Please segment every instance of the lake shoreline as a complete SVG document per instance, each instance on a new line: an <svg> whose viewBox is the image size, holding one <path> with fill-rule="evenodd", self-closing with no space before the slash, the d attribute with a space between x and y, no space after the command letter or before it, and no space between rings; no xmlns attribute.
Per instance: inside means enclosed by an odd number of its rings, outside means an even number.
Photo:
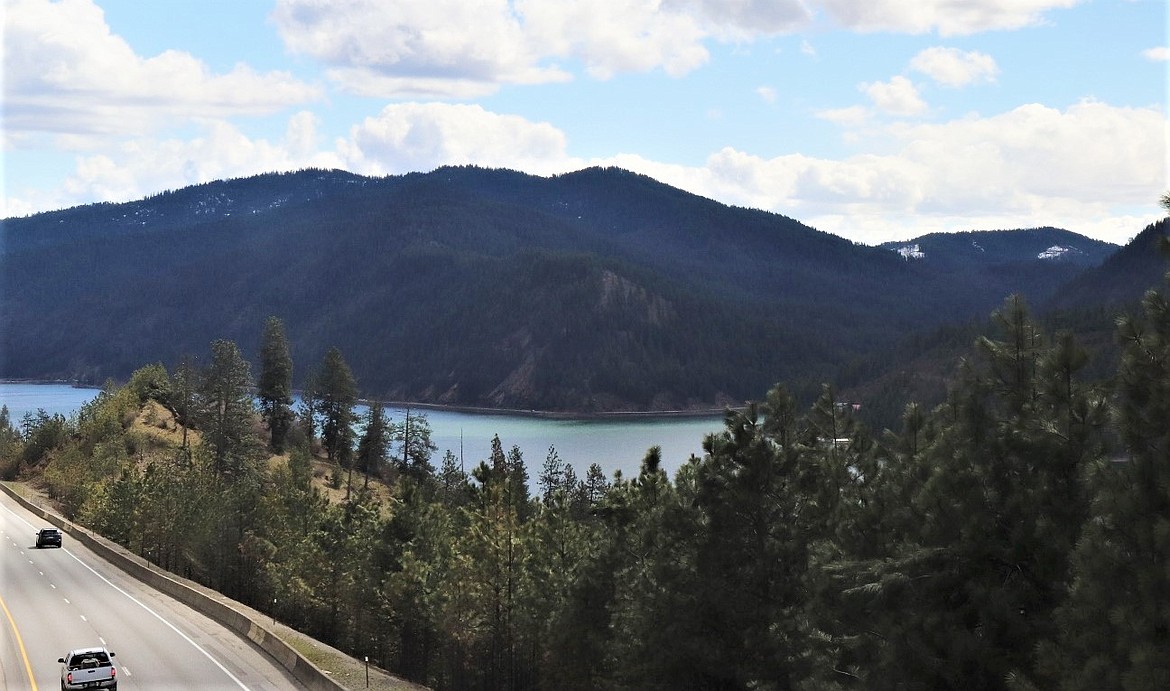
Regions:
<svg viewBox="0 0 1170 691"><path fill-rule="evenodd" d="M384 402L389 417L401 425L404 408L427 417L436 455L431 461L437 466L449 451L461 467L469 470L481 462L491 462L494 442L498 439L505 449L515 449L523 453L525 466L534 487L547 455L554 449L561 460L582 472L596 463L607 478L620 471L623 477L635 477L649 448L659 447L664 472L673 473L691 457L704 455L704 441L709 435L725 433L723 411L625 412L570 415L559 412L515 411L469 407L460 408L401 402ZM13 382L0 382L0 402L9 407L10 419L18 424L24 415L40 410L70 418L100 394L100 387L79 386L67 381L51 383ZM361 426L365 410L356 414L355 425Z"/></svg>
<svg viewBox="0 0 1170 691"><path fill-rule="evenodd" d="M394 401L382 401L383 406L404 409L418 409L484 415L512 416L538 419L570 421L635 420L644 421L658 419L693 419L722 418L729 408L716 408L688 410L650 411L604 411L590 412L548 411L481 407ZM363 399L360 403L368 405L370 401Z"/></svg>
<svg viewBox="0 0 1170 691"><path fill-rule="evenodd" d="M616 421L631 420L642 421L722 418L730 407L657 411L605 411L585 412L563 411L546 411L531 409L492 408L472 406L395 401L382 401L382 406L400 409L416 409L490 416L510 416L559 421ZM102 390L102 386L84 384L67 380L22 379L0 378L0 384L64 386L80 389ZM368 406L373 399L359 399L359 404Z"/></svg>

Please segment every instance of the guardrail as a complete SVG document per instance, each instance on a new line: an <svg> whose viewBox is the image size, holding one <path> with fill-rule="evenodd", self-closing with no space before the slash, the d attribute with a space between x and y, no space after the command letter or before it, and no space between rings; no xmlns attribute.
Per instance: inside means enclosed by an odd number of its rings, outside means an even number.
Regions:
<svg viewBox="0 0 1170 691"><path fill-rule="evenodd" d="M345 687L341 685L270 630L261 622L232 607L229 599L217 593L213 596L198 586L166 571L92 531L28 501L5 483L0 483L0 488L29 511L48 521L107 561L149 586L180 601L222 625L251 640L291 673L299 681L312 691L345 691Z"/></svg>

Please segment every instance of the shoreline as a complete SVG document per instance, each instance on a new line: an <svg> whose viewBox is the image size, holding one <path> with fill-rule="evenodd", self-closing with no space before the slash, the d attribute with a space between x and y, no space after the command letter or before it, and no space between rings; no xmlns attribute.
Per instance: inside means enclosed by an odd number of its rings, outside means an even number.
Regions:
<svg viewBox="0 0 1170 691"><path fill-rule="evenodd" d="M508 416L538 419L570 421L618 421L627 420L650 421L657 420L722 418L728 410L740 409L729 406L716 408L651 411L597 411L591 412L575 411L545 411L532 409L492 408L475 406L396 401L382 401L382 406L403 409L415 409L489 416ZM103 386L79 383L71 380L22 379L0 378L0 384L23 385L45 385L68 386L79 389L103 390ZM372 399L358 398L358 404L368 406Z"/></svg>
<svg viewBox="0 0 1170 691"><path fill-rule="evenodd" d="M403 409L418 409L471 414L476 415L526 417L540 419L574 421L621 420L687 419L722 418L730 407L688 410L644 411L596 411L592 412L546 411L530 409L494 408L413 402L383 401L382 406ZM368 406L370 401L366 399L359 399L359 403Z"/></svg>

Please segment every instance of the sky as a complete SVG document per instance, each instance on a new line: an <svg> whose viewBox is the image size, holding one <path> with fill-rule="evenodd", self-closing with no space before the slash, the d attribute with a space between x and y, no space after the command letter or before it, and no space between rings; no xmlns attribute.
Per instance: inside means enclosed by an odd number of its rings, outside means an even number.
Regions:
<svg viewBox="0 0 1170 691"><path fill-rule="evenodd" d="M940 232L1055 226L1120 245L1166 214L1157 201L1169 188L1167 106L1170 62L1166 0L312 0L3 0L2 218L103 201L121 202L212 180L315 167L378 176L469 164L549 176L593 166L618 166L724 203L772 211L865 245Z"/></svg>

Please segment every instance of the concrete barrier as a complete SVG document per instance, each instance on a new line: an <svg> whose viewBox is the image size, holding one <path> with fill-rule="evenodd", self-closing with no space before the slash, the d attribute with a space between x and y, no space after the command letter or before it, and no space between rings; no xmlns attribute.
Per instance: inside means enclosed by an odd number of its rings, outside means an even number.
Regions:
<svg viewBox="0 0 1170 691"><path fill-rule="evenodd" d="M345 691L345 688L258 621L232 606L229 599L217 593L215 598L202 591L201 587L186 583L179 577L166 571L92 531L24 499L5 483L0 483L0 488L26 509L58 527L65 533L107 561L148 586L172 597L253 642L289 671L297 680L313 691Z"/></svg>

